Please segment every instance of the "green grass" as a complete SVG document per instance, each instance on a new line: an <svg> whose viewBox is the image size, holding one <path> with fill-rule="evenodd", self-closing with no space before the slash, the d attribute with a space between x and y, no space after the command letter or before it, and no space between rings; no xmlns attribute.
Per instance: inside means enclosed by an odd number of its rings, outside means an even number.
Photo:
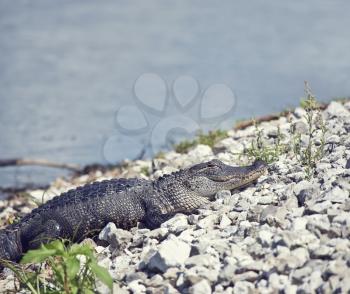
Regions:
<svg viewBox="0 0 350 294"><path fill-rule="evenodd" d="M279 127L277 127L277 135L272 144L267 143L264 137L263 130L259 128L258 124L255 121L255 135L249 147L244 150L242 155L247 156L249 160L262 160L269 164L278 160L281 154L288 152L288 146L281 143L284 137L282 135Z"/></svg>
<svg viewBox="0 0 350 294"><path fill-rule="evenodd" d="M307 130L306 134L307 140L306 146L302 144L302 134L296 131L295 125L291 123L291 128L290 132L292 137L292 146L294 154L298 160L304 168L305 174L307 179L310 179L314 174L315 169L316 165L323 157L325 153L325 135L327 131L321 112L320 106L308 85L305 81L305 98L301 100L300 106L304 109L306 114L303 118L307 125ZM316 133L319 129L321 132L320 144L315 143L317 142Z"/></svg>
<svg viewBox="0 0 350 294"><path fill-rule="evenodd" d="M149 169L149 167L145 166L141 167L141 168L140 172L146 176L149 177L151 173Z"/></svg>
<svg viewBox="0 0 350 294"><path fill-rule="evenodd" d="M218 142L223 139L228 137L227 131L221 130L217 130L213 131L210 131L206 134L202 132L199 132L193 140L185 140L179 143L174 146L175 151L179 153L186 153L192 148L200 144L207 145L211 147L212 148Z"/></svg>
<svg viewBox="0 0 350 294"><path fill-rule="evenodd" d="M106 269L98 265L92 249L88 244L81 245L68 243L62 240L56 240L48 244L42 246L38 249L28 251L23 257L20 265L4 261L4 264L13 271L20 284L22 289L25 289L34 294L49 293L51 294L56 293L76 294L85 293L96 293L96 281L99 280L105 284L112 290L113 281L110 275ZM39 264L41 266L35 266L34 270L30 270L24 266L32 263Z"/></svg>
<svg viewBox="0 0 350 294"><path fill-rule="evenodd" d="M255 121L255 135L249 147L245 149L242 155L249 156L247 158L256 160L259 159L269 163L277 161L282 154L292 151L300 164L303 166L305 173L305 178L309 179L313 176L317 162L321 160L325 153L325 135L327 131L321 112L321 106L317 101L316 97L312 93L307 83L305 83L305 97L301 100L300 105L305 111L305 115L303 118L307 126L307 130L305 134L296 131L295 123L290 122L291 124L290 131L291 139L289 143L282 144L283 137L280 131L279 127L277 127L277 135L272 145L265 142L263 130L259 128L258 124ZM306 135L306 145L302 143L302 135ZM319 130L321 133L321 137L317 139L316 134Z"/></svg>

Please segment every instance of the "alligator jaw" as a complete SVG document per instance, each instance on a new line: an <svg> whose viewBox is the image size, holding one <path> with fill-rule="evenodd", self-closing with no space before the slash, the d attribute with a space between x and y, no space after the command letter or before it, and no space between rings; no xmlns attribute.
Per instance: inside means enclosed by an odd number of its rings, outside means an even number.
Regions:
<svg viewBox="0 0 350 294"><path fill-rule="evenodd" d="M241 178L238 182L236 177L233 181L233 188L229 189L231 190L238 189L236 188L241 188L247 186L252 183L256 181L259 177L266 173L267 169L264 170L260 170L247 175L242 177Z"/></svg>
<svg viewBox="0 0 350 294"><path fill-rule="evenodd" d="M231 190L245 186L255 181L261 176L267 172L267 164L262 161L255 161L251 166L237 167L233 167L225 164L223 170L226 172L213 180L219 184L222 183L227 189Z"/></svg>
<svg viewBox="0 0 350 294"><path fill-rule="evenodd" d="M184 176L186 179L184 182L187 188L196 194L201 197L213 197L219 190L232 190L246 185L254 181L267 171L267 164L262 161L255 161L251 166L236 167L225 164L219 160L215 159L208 162L202 163L192 166Z"/></svg>

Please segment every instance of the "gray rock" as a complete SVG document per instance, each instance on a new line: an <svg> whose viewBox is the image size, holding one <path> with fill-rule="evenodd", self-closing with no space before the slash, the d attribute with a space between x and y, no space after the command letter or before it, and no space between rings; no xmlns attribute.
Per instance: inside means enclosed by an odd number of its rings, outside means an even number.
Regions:
<svg viewBox="0 0 350 294"><path fill-rule="evenodd" d="M134 280L128 284L128 288L130 289L132 293L137 294L146 293L146 287L142 284L140 280Z"/></svg>
<svg viewBox="0 0 350 294"><path fill-rule="evenodd" d="M260 230L258 234L258 242L264 247L270 247L272 243L274 234L270 231L266 230Z"/></svg>
<svg viewBox="0 0 350 294"><path fill-rule="evenodd" d="M207 280L203 279L202 280L196 283L191 287L189 288L188 292L192 294L208 294L212 293L212 290L210 284Z"/></svg>
<svg viewBox="0 0 350 294"><path fill-rule="evenodd" d="M112 260L112 264L109 269L109 271L114 280L120 281L124 279L126 275L134 271L135 270L131 268L132 260L131 262L131 257L123 255L119 256L118 256L113 259Z"/></svg>
<svg viewBox="0 0 350 294"><path fill-rule="evenodd" d="M307 132L308 128L307 124L303 121L300 120L295 123L294 124L294 130L296 133L300 133L303 134Z"/></svg>
<svg viewBox="0 0 350 294"><path fill-rule="evenodd" d="M116 284L118 283L113 283L113 293L124 294L129 294L129 291L124 288L121 288L120 285ZM98 293L100 293L99 290Z"/></svg>
<svg viewBox="0 0 350 294"><path fill-rule="evenodd" d="M304 180L305 181L301 181L298 183L293 187L293 191L298 200L298 202L299 206L303 206L305 202L310 200L313 199L314 195L318 193L318 189L317 185L314 184Z"/></svg>
<svg viewBox="0 0 350 294"><path fill-rule="evenodd" d="M350 169L350 158L349 158L346 163L345 167L346 169Z"/></svg>
<svg viewBox="0 0 350 294"><path fill-rule="evenodd" d="M164 285L164 293L167 294L177 294L181 293L170 284L168 283Z"/></svg>
<svg viewBox="0 0 350 294"><path fill-rule="evenodd" d="M209 254L199 254L201 255L196 255L192 256L186 260L185 265L188 267L197 266L201 266L205 267L210 268L220 267L220 261L216 258Z"/></svg>
<svg viewBox="0 0 350 294"><path fill-rule="evenodd" d="M296 257L298 259L299 263L298 267L299 267L303 266L306 262L310 258L308 250L302 247L300 247L291 251L291 255Z"/></svg>
<svg viewBox="0 0 350 294"><path fill-rule="evenodd" d="M292 272L293 282L298 283L296 284L301 284L304 279L310 275L313 271L313 269L312 268L308 266L306 266L296 269Z"/></svg>
<svg viewBox="0 0 350 294"><path fill-rule="evenodd" d="M337 135L332 135L327 137L326 138L326 144L339 144L340 142L340 137Z"/></svg>
<svg viewBox="0 0 350 294"><path fill-rule="evenodd" d="M15 279L14 275L7 275L5 279L1 279L0 282L0 288L3 292L1 293L16 293L15 283Z"/></svg>
<svg viewBox="0 0 350 294"><path fill-rule="evenodd" d="M219 276L221 280L228 281L230 281L233 276L238 268L236 264L236 261L230 258L228 263L224 266L222 270L220 270Z"/></svg>
<svg viewBox="0 0 350 294"><path fill-rule="evenodd" d="M202 145L200 144L198 145L188 152L188 158L194 163L199 162L204 160L202 159L207 159L211 156L213 155L212 149L207 145Z"/></svg>
<svg viewBox="0 0 350 294"><path fill-rule="evenodd" d="M304 217L296 217L298 218L294 218L293 221L292 226L293 230L297 231L300 230L305 230L306 228L306 227L308 220Z"/></svg>
<svg viewBox="0 0 350 294"><path fill-rule="evenodd" d="M150 238L154 238L158 240L162 240L163 239L167 236L169 232L168 228L162 227L155 229L146 234L146 236Z"/></svg>
<svg viewBox="0 0 350 294"><path fill-rule="evenodd" d="M213 227L216 223L217 225L218 220L218 216L216 214L212 214L198 221L197 226L199 228L203 229L207 229Z"/></svg>
<svg viewBox="0 0 350 294"><path fill-rule="evenodd" d="M255 289L255 288L254 284L246 281L237 281L234 286L233 289L233 293L236 294L245 294L254 293Z"/></svg>
<svg viewBox="0 0 350 294"><path fill-rule="evenodd" d="M230 224L231 226L231 219L228 217L226 216L228 215L224 214L220 216L219 224L219 228L223 229L229 226Z"/></svg>
<svg viewBox="0 0 350 294"><path fill-rule="evenodd" d="M285 286L284 292L287 294L296 294L298 289L299 288L295 285L289 284Z"/></svg>
<svg viewBox="0 0 350 294"><path fill-rule="evenodd" d="M350 212L340 211L342 212L338 212L338 214L334 217L332 222L340 224L340 225L349 227L350 225Z"/></svg>
<svg viewBox="0 0 350 294"><path fill-rule="evenodd" d="M243 152L244 148L244 146L236 140L232 139L234 138L228 137L230 138L226 138L220 141L216 144L215 145L213 149L215 154L216 153L226 151L233 153L239 153Z"/></svg>
<svg viewBox="0 0 350 294"><path fill-rule="evenodd" d="M339 283L339 286L341 290L342 293L349 293L350 291L350 280L347 278L342 279ZM348 272L346 276L347 277L349 277L350 273L348 269Z"/></svg>
<svg viewBox="0 0 350 294"><path fill-rule="evenodd" d="M170 232L177 233L181 232L186 229L188 225L187 216L182 214L176 214L175 216L165 222L161 225L161 228L165 228L169 230Z"/></svg>
<svg viewBox="0 0 350 294"><path fill-rule="evenodd" d="M331 292L334 293L341 293L340 290L341 290L340 287L340 278L337 276L331 276L328 281L330 286Z"/></svg>
<svg viewBox="0 0 350 294"><path fill-rule="evenodd" d="M125 277L125 282L129 284L130 283L135 280L139 281L143 283L147 278L147 274L139 271L140 272L134 272L128 273Z"/></svg>
<svg viewBox="0 0 350 294"><path fill-rule="evenodd" d="M289 248L294 247L306 246L311 243L318 242L318 238L313 234L307 230L300 230L298 231L286 231L282 232L281 236L284 244Z"/></svg>
<svg viewBox="0 0 350 294"><path fill-rule="evenodd" d="M327 215L319 214L312 214L314 215L306 216L307 221L308 221L307 225L307 229L313 231L314 228L318 229L321 233L326 233L329 231L330 227L330 223Z"/></svg>
<svg viewBox="0 0 350 294"><path fill-rule="evenodd" d="M300 119L305 117L306 113L306 111L301 107L297 107L296 109L295 107L294 114L295 116Z"/></svg>
<svg viewBox="0 0 350 294"><path fill-rule="evenodd" d="M131 232L117 228L115 224L113 223L108 223L105 228L101 231L99 235L99 239L102 240L107 241L113 249L117 249L120 250L125 247L129 245L131 240L133 236Z"/></svg>
<svg viewBox="0 0 350 294"><path fill-rule="evenodd" d="M259 197L258 202L258 204L266 205L270 204L277 203L277 201L276 196L272 195L269 195L265 196Z"/></svg>
<svg viewBox="0 0 350 294"><path fill-rule="evenodd" d="M277 213L277 209L278 209L276 206L268 205L265 209L264 208L260 214L260 218L259 216L260 222L264 223L268 221L268 219L271 215L275 215Z"/></svg>
<svg viewBox="0 0 350 294"><path fill-rule="evenodd" d="M334 247L332 247L325 245L320 245L315 248L311 249L311 257L314 259L330 259L331 255L333 254L335 250Z"/></svg>
<svg viewBox="0 0 350 294"><path fill-rule="evenodd" d="M326 201L316 202L318 203L312 202L310 202L307 204L306 211L307 214L323 214L327 212L327 210L333 206L331 202L332 201L327 200Z"/></svg>
<svg viewBox="0 0 350 294"><path fill-rule="evenodd" d="M230 191L226 190L222 190L218 192L215 196L216 199L220 199L225 200L228 198L232 198L230 197L232 196Z"/></svg>
<svg viewBox="0 0 350 294"><path fill-rule="evenodd" d="M259 274L257 272L253 271L244 271L246 272L235 274L233 275L231 279L235 284L239 281L244 281L253 282L257 280L259 276Z"/></svg>
<svg viewBox="0 0 350 294"><path fill-rule="evenodd" d="M158 274L156 275L155 275L151 278L150 279L148 283L149 286L151 286L155 287L160 286L164 284L164 280L162 276Z"/></svg>
<svg viewBox="0 0 350 294"><path fill-rule="evenodd" d="M328 274L338 275L339 276L343 276L344 273L347 273L348 269L348 267L346 261L341 259L336 259L338 260L331 260L328 265L327 270L326 270Z"/></svg>
<svg viewBox="0 0 350 294"><path fill-rule="evenodd" d="M272 226L282 227L286 227L287 225L286 215L288 214L288 210L284 207L268 206L260 215L260 222L263 223L265 222Z"/></svg>
<svg viewBox="0 0 350 294"><path fill-rule="evenodd" d="M180 273L180 269L176 267L170 267L172 268L168 268L166 272L162 275L164 278L165 279L172 281L176 280L181 272Z"/></svg>
<svg viewBox="0 0 350 294"><path fill-rule="evenodd" d="M325 194L323 197L324 200L327 200L333 203L344 203L348 198L349 200L349 191L343 190L340 187L336 186L331 190L326 193Z"/></svg>
<svg viewBox="0 0 350 294"><path fill-rule="evenodd" d="M309 293L315 293L318 288L320 288L323 283L322 275L320 271L313 271L310 276L306 277L303 284L300 288L301 289L306 292Z"/></svg>
<svg viewBox="0 0 350 294"><path fill-rule="evenodd" d="M195 266L185 271L185 277L186 281L193 285L203 279L207 280L211 283L216 283L217 280L219 275L219 270L217 269L209 269L205 267L201 266Z"/></svg>
<svg viewBox="0 0 350 294"><path fill-rule="evenodd" d="M284 207L289 211L296 211L294 210L298 208L298 200L294 195L290 195L292 196L288 197L286 201L284 202L283 207Z"/></svg>
<svg viewBox="0 0 350 294"><path fill-rule="evenodd" d="M283 290L286 286L290 284L288 280L288 276L284 275L279 275L276 273L272 273L269 277L269 285L272 289L277 290Z"/></svg>
<svg viewBox="0 0 350 294"><path fill-rule="evenodd" d="M147 268L153 271L165 272L168 268L173 267L179 267L183 266L187 258L189 257L191 248L190 245L179 239L173 236L169 236L169 238L160 244L158 250L150 259L147 264Z"/></svg>
<svg viewBox="0 0 350 294"><path fill-rule="evenodd" d="M298 268L302 266L303 264L301 260L296 256L290 253L289 253L285 252L287 253L282 253L277 256L275 265L279 273L288 273L290 270Z"/></svg>
<svg viewBox="0 0 350 294"><path fill-rule="evenodd" d="M336 117L341 117L339 118L348 117L350 114L350 112L341 104L337 102L333 101L328 105L328 106L326 110L325 111L326 119L328 119Z"/></svg>

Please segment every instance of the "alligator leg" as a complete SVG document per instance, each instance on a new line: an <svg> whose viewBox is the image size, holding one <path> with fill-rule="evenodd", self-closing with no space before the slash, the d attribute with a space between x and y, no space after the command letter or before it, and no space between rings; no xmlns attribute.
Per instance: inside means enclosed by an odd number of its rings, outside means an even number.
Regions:
<svg viewBox="0 0 350 294"><path fill-rule="evenodd" d="M62 230L61 226L57 221L53 219L50 219L42 223L41 228L42 226L42 230L37 234L38 235L32 236L31 240L28 240L28 249L33 249L38 248L42 244L48 243L54 240L59 238L61 235Z"/></svg>
<svg viewBox="0 0 350 294"><path fill-rule="evenodd" d="M22 247L21 245L19 236L17 231L4 230L0 230L0 270L1 268L1 261L7 260L8 261L17 261L19 260L22 253Z"/></svg>
<svg viewBox="0 0 350 294"><path fill-rule="evenodd" d="M61 238L68 238L71 234L71 227L67 223L64 218L60 217L53 213L49 214L42 214L35 217L30 220L26 225L22 226L21 231L21 239L24 252L29 249L34 249L40 247L40 245L44 243L48 243L56 239Z"/></svg>
<svg viewBox="0 0 350 294"><path fill-rule="evenodd" d="M152 208L147 209L147 211L145 219L146 226L151 229L153 229L158 228L161 224L169 219L175 215L177 213L163 213L158 209L154 207L150 207Z"/></svg>

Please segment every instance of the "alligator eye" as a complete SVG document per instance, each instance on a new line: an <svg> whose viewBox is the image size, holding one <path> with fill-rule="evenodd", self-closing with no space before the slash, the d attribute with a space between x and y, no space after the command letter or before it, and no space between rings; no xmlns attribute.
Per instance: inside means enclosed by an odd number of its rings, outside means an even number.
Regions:
<svg viewBox="0 0 350 294"><path fill-rule="evenodd" d="M209 162L208 165L208 167L217 167L217 165L213 162Z"/></svg>

